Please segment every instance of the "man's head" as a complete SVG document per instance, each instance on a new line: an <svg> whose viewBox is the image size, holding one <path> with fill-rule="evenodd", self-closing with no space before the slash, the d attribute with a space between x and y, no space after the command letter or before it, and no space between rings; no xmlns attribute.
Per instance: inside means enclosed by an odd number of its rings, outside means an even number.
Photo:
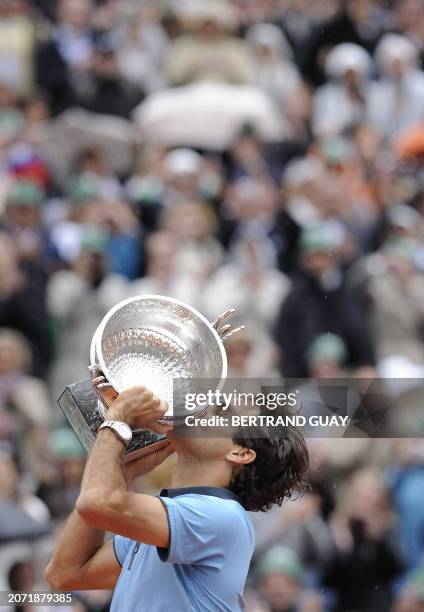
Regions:
<svg viewBox="0 0 424 612"><path fill-rule="evenodd" d="M7 219L10 223L23 229L33 227L38 225L40 221L40 211L43 201L43 193L36 184L28 181L18 181L12 187L7 195L6 206L6 213Z"/></svg>
<svg viewBox="0 0 424 612"><path fill-rule="evenodd" d="M78 31L83 31L88 27L92 6L91 0L61 0L58 5L58 21L63 24L69 26Z"/></svg>
<svg viewBox="0 0 424 612"><path fill-rule="evenodd" d="M268 511L274 504L281 505L285 497L289 497L296 491L301 492L305 487L304 478L309 466L309 454L304 438L300 430L294 427L286 427L272 430L258 427L251 435L247 432L236 431L232 437L198 437L185 431L181 436L177 431L167 433L180 459L189 461L193 467L198 463L204 471L206 477L220 485L227 487L238 496L243 507L249 511Z"/></svg>
<svg viewBox="0 0 424 612"><path fill-rule="evenodd" d="M159 280L166 280L174 274L175 268L175 253L176 245L174 235L169 232L163 231L159 231L151 235L146 242L148 275Z"/></svg>
<svg viewBox="0 0 424 612"><path fill-rule="evenodd" d="M337 265L338 245L333 229L328 224L322 223L304 229L301 235L300 243L301 259L301 263L302 267L309 275L318 279L322 278L324 274Z"/></svg>
<svg viewBox="0 0 424 612"><path fill-rule="evenodd" d="M257 572L259 579L259 588L266 602L272 610L284 612L292 609L298 602L302 586L303 573L303 569L295 552L288 548L282 546L278 546L269 550L261 559L258 566Z"/></svg>

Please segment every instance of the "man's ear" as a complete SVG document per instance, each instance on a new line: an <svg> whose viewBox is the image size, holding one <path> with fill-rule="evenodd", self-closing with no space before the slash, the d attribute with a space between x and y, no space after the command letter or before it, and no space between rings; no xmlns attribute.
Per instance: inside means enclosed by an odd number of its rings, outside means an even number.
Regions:
<svg viewBox="0 0 424 612"><path fill-rule="evenodd" d="M236 446L231 450L227 453L226 458L230 463L241 466L249 464L253 462L256 458L256 453L254 450L240 446Z"/></svg>

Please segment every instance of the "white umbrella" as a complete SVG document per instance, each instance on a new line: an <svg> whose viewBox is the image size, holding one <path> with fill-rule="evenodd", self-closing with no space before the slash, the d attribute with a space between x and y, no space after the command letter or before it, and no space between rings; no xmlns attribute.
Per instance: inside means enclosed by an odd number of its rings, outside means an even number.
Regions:
<svg viewBox="0 0 424 612"><path fill-rule="evenodd" d="M39 146L43 154L60 177L65 180L68 176L70 167L76 156L80 151L89 146L98 147L104 156L107 164L115 172L122 173L129 169L133 158L134 147L139 141L139 136L132 123L124 119L118 117L93 113L80 109L69 109L51 122Z"/></svg>
<svg viewBox="0 0 424 612"><path fill-rule="evenodd" d="M237 133L244 124L248 123L254 126L266 142L281 140L290 136L290 128L270 98L258 88L251 86L240 86L211 83L200 83L166 90L151 95L134 110L134 118L141 131L143 138L166 146L189 146L221 151L227 149L232 143Z"/></svg>

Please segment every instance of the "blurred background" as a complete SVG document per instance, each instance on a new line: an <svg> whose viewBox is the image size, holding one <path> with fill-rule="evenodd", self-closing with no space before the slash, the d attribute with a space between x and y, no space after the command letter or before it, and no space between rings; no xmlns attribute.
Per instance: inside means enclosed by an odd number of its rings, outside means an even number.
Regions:
<svg viewBox="0 0 424 612"><path fill-rule="evenodd" d="M211 319L228 307L237 307L237 316L248 328L227 344L231 377L424 379L424 16L422 0L136 0L0 0L0 588L26 591L45 587L42 573L61 525L75 503L85 459L81 446L62 418L55 401L66 385L86 377L90 339L102 316L118 301L137 294L160 293L188 302ZM424 612L424 441L412 438L377 440L363 439L311 439L311 492L268 513L252 516L257 529L257 548L246 592L246 612ZM423 392L418 383L396 387L396 417L423 420ZM79 593L76 605L62 608L62 612L100 612L108 610L110 592ZM143 481L144 490L156 491L168 482L169 463Z"/></svg>

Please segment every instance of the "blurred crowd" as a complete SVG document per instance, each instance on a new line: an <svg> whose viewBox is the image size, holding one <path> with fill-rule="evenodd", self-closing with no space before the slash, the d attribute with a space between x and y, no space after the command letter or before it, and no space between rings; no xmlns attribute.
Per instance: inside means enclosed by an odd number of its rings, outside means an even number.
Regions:
<svg viewBox="0 0 424 612"><path fill-rule="evenodd" d="M42 571L55 533L75 503L84 463L84 451L55 404L67 384L86 378L90 340L101 318L117 301L139 294L164 294L191 304L211 319L230 306L247 329L227 342L230 377L423 379L424 375L424 14L422 0L55 0L0 0L0 553L3 587L24 590L43 587ZM417 439L379 440L361 439L311 440L311 491L264 515L255 515L257 548L246 592L246 612L424 612L424 444ZM74 612L108 610L109 593L79 594ZM408 387L397 403L399 412L407 401L422 423L423 393ZM156 490L167 477L166 464L143 484Z"/></svg>

